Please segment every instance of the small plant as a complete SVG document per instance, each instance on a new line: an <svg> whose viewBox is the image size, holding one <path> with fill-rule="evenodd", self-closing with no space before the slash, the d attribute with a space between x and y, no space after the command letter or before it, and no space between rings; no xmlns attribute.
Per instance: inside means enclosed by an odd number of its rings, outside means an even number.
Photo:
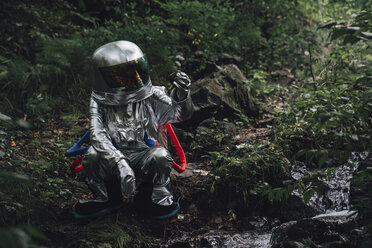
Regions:
<svg viewBox="0 0 372 248"><path fill-rule="evenodd" d="M236 194L241 198L235 200L244 203L248 207L253 207L256 203L253 201L263 201L267 196L270 201L274 199L274 193L276 199L280 200L284 199L284 195L279 195L282 194L277 192L276 188L283 186L282 182L289 179L289 168L283 153L274 146L268 147L258 144L248 144L243 147L236 149L232 149L228 156L219 156L215 152L211 157L211 164L214 168L213 172L216 176L216 180L214 186L216 192L225 191L232 192L228 194ZM289 189L287 196L291 193L293 189Z"/></svg>
<svg viewBox="0 0 372 248"><path fill-rule="evenodd" d="M0 241L3 247L42 247L35 244L34 239L46 241L47 239L41 232L31 225L18 225L19 222L27 223L30 219L29 217L34 207L35 202L29 192L31 188L31 177L17 173L6 171L0 168L1 187L2 191L0 195L0 201L1 205L0 209L0 213L2 217L0 224L2 228L0 228Z"/></svg>
<svg viewBox="0 0 372 248"><path fill-rule="evenodd" d="M136 247L140 247L140 245L132 241L132 237L125 231L125 226L117 223L113 223L110 219L102 219L95 223L90 224L79 229L77 234L70 238L72 239L66 241L66 247L110 247L115 248Z"/></svg>

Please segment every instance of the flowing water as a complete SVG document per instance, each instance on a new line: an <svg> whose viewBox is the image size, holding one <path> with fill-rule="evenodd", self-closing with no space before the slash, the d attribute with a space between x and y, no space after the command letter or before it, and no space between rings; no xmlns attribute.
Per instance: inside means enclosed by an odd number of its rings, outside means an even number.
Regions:
<svg viewBox="0 0 372 248"><path fill-rule="evenodd" d="M225 234L221 236L222 235L216 234L220 237L216 238L212 235L213 236L208 236L205 238L211 238L217 240L215 241L220 240L220 242L214 244L217 245L212 247L235 248L265 248L269 247L269 245L271 233L264 233L260 234L256 232L242 232L244 233Z"/></svg>
<svg viewBox="0 0 372 248"><path fill-rule="evenodd" d="M201 236L193 237L187 237L187 234L183 239L183 241L178 240L176 244L173 240L173 242L169 242L165 247L183 247L202 248L206 247L211 248L266 248L270 247L270 242L271 232L259 233L254 231L250 231L237 233L236 232L232 233L225 232L218 230L213 230ZM187 243L187 246L180 245Z"/></svg>
<svg viewBox="0 0 372 248"><path fill-rule="evenodd" d="M331 221L334 223L344 223L350 220L355 212L349 211L350 205L350 180L353 174L357 169L360 161L366 158L369 153L353 153L347 164L340 166L334 168L334 176L329 178L318 178L324 183L325 187L324 194L320 195L316 194L311 198L307 205L316 210L319 214L311 218L314 220ZM254 231L238 232L230 233L217 230L213 230L208 233L203 234L196 237L191 235L185 234L182 239L184 244L187 243L187 247L200 248L208 247L213 248L270 248L273 244L286 239L280 236L280 228L286 228L286 224L291 225L296 221L292 221L275 227L270 231L264 232ZM296 162L293 164L292 177L297 180L309 173L305 164L301 162ZM169 242L163 247L176 247L174 240ZM299 196L297 191L292 193Z"/></svg>
<svg viewBox="0 0 372 248"><path fill-rule="evenodd" d="M338 167L334 168L334 175L329 178L318 178L323 182L325 186L325 190L323 194L319 196L316 192L313 197L311 197L307 205L308 205L314 209L320 214L324 213L328 213L336 211L348 210L350 207L350 180L355 172L358 168L360 161L365 159L369 153L353 153L347 163ZM294 179L298 180L307 174L308 172L305 164L301 162L295 162L292 168L291 174ZM296 191L292 194L299 195Z"/></svg>

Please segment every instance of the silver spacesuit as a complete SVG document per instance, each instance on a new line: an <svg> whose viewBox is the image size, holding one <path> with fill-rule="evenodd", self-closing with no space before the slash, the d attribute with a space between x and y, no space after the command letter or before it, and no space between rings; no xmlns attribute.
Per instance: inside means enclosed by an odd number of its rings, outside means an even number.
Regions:
<svg viewBox="0 0 372 248"><path fill-rule="evenodd" d="M108 201L110 197L109 186L105 182L115 179L119 181L122 195L131 195L142 184L146 182L152 185L151 199L153 203L162 206L168 206L173 204L173 197L170 187L170 174L172 159L168 151L163 146L149 147L144 141L145 132L150 137L157 140L162 144L165 142L162 125L168 123L174 123L187 119L192 115L193 107L189 92L190 80L184 72L178 72L174 78L173 83L175 87L169 97L165 91L165 87L153 86L148 73L147 59L137 45L128 41L115 41L102 46L95 51L92 57L92 62L95 81L90 101L90 137L91 145L85 157L84 169L86 174L86 180L97 201Z"/></svg>

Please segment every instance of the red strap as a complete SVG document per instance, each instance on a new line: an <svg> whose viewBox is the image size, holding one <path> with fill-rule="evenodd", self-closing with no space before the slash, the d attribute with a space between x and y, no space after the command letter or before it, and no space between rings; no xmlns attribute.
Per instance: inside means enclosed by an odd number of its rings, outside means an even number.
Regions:
<svg viewBox="0 0 372 248"><path fill-rule="evenodd" d="M74 168L74 172L77 173L84 170L84 168L82 164L78 165L78 166Z"/></svg>
<svg viewBox="0 0 372 248"><path fill-rule="evenodd" d="M170 137L177 151L180 160L180 164L182 165L178 165L175 161L173 161L172 166L177 172L182 173L184 170L185 172L187 161L186 163L186 158L184 152L172 127L171 124L165 124L165 128L166 127Z"/></svg>
<svg viewBox="0 0 372 248"><path fill-rule="evenodd" d="M180 164L179 166L175 161L173 161L172 166L177 172L181 173L185 171L187 162L186 163L186 158L184 152L172 127L171 124L165 124L164 126L166 127L172 141L177 151L180 161L181 166ZM71 171L76 173L81 171L84 169L82 164L81 164L83 157L84 156L80 156L80 157L74 160L70 165L70 169ZM161 145L157 142L156 141L156 146L160 146Z"/></svg>
<svg viewBox="0 0 372 248"><path fill-rule="evenodd" d="M73 172L78 172L83 170L83 166L81 164L83 157L84 156L80 156L80 157L74 160L70 165L70 170ZM79 168L79 169L76 168L80 167Z"/></svg>

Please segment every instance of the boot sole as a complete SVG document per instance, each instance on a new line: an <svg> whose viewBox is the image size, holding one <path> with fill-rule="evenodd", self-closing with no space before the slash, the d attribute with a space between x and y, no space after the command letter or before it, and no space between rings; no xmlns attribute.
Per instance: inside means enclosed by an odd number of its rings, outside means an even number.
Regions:
<svg viewBox="0 0 372 248"><path fill-rule="evenodd" d="M169 213L164 215L156 216L150 216L150 218L158 220L161 220L170 218L176 215L178 212L180 208L180 206L178 202L177 205L175 209Z"/></svg>
<svg viewBox="0 0 372 248"><path fill-rule="evenodd" d="M101 210L95 213L87 215L77 214L79 213L74 213L74 218L79 220L84 219L94 218L108 214L119 209L124 206L124 203L120 203L122 204L115 205Z"/></svg>

